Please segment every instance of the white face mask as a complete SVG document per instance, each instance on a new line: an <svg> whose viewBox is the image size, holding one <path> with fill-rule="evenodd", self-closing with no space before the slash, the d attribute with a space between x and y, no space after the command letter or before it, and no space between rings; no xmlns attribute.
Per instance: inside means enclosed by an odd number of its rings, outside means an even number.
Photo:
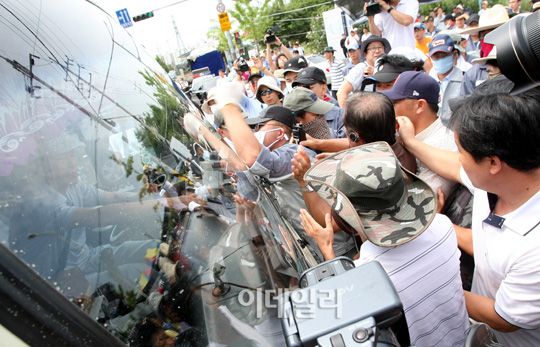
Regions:
<svg viewBox="0 0 540 347"><path fill-rule="evenodd" d="M283 138L276 139L276 140L269 145L267 146L264 145L264 142L266 134L270 132L282 130L279 128L275 128L277 129L273 129L265 131L259 131L255 133L254 134L260 144L266 147L270 148L276 143L283 139ZM284 133L284 137L287 141L288 140L288 136L285 134Z"/></svg>
<svg viewBox="0 0 540 347"><path fill-rule="evenodd" d="M217 106L218 108L217 104L214 104L209 107L212 113L215 114L216 110L218 109Z"/></svg>

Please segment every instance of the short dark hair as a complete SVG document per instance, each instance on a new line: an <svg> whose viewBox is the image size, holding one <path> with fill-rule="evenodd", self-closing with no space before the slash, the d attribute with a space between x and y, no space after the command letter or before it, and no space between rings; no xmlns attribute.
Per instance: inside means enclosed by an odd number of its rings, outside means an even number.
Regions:
<svg viewBox="0 0 540 347"><path fill-rule="evenodd" d="M428 107L432 113L437 114L439 109L439 106L436 104L434 104L428 103Z"/></svg>
<svg viewBox="0 0 540 347"><path fill-rule="evenodd" d="M382 54L377 60L376 67L379 68L384 65L388 64L397 68L403 69L403 71L413 71L415 67L411 60L403 55L399 54Z"/></svg>
<svg viewBox="0 0 540 347"><path fill-rule="evenodd" d="M381 141L386 141L391 145L395 143L396 121L394 106L391 100L386 96L382 94L373 92L357 92L346 101L346 111L343 120L347 130L357 132L359 137L366 143Z"/></svg>
<svg viewBox="0 0 540 347"><path fill-rule="evenodd" d="M524 172L530 171L540 167L540 144L537 137L540 132L540 118L537 113L540 108L540 93L536 88L517 95L511 95L507 93L498 93L486 95L477 95L473 94L462 102L453 112L450 125L454 125L460 145L466 151L478 162L487 157L496 156L512 168Z"/></svg>

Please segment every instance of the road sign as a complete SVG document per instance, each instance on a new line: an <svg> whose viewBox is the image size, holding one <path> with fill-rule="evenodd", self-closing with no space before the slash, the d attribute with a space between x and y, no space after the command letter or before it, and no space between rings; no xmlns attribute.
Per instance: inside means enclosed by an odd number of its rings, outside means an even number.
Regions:
<svg viewBox="0 0 540 347"><path fill-rule="evenodd" d="M123 10L116 11L117 16L120 24L125 28L127 28L133 26L133 23L129 14L127 10L128 9L121 9Z"/></svg>
<svg viewBox="0 0 540 347"><path fill-rule="evenodd" d="M223 12L225 13L220 13L218 16L221 28L221 29L223 32L227 31L231 29L231 24L227 12Z"/></svg>
<svg viewBox="0 0 540 347"><path fill-rule="evenodd" d="M221 13L225 12L225 5L223 3L219 3L217 6L217 10L220 14Z"/></svg>

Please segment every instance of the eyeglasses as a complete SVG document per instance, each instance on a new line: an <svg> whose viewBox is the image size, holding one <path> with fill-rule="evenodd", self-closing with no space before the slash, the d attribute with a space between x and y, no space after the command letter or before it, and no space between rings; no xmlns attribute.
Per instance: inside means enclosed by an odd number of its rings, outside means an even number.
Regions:
<svg viewBox="0 0 540 347"><path fill-rule="evenodd" d="M377 46L375 47L371 47L367 48L367 51L380 51L384 50L384 46Z"/></svg>
<svg viewBox="0 0 540 347"><path fill-rule="evenodd" d="M275 91L271 89L265 89L267 90L262 90L260 93L261 96L264 96L272 94Z"/></svg>

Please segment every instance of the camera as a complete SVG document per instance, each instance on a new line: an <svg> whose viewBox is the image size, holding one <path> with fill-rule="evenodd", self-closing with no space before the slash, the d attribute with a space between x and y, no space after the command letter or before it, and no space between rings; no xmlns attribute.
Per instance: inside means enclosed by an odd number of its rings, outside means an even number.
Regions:
<svg viewBox="0 0 540 347"><path fill-rule="evenodd" d="M350 258L339 257L320 264L307 270L300 276L299 289L279 296L278 300L282 313L281 322L286 343L288 347L313 346L327 347L342 346L410 346L410 338L401 301L390 279L380 264L374 261L356 267Z"/></svg>
<svg viewBox="0 0 540 347"><path fill-rule="evenodd" d="M529 15L519 15L514 17L496 29L486 35L484 39L485 42L496 46L497 50L497 63L503 74L516 85L510 94L517 94L538 86L540 83L540 71L537 66L540 62L540 10Z"/></svg>
<svg viewBox="0 0 540 347"><path fill-rule="evenodd" d="M264 42L267 43L274 43L276 41L276 37L273 32L272 29L267 29L265 32L265 34L267 34L270 36L267 36Z"/></svg>
<svg viewBox="0 0 540 347"><path fill-rule="evenodd" d="M246 72L250 70L249 66L244 57L239 57L237 63L239 68L241 72Z"/></svg>
<svg viewBox="0 0 540 347"><path fill-rule="evenodd" d="M294 141L298 144L303 141L305 141L307 140L306 133L304 129L303 124L299 123L296 123L293 127L292 132Z"/></svg>
<svg viewBox="0 0 540 347"><path fill-rule="evenodd" d="M382 9L381 8L380 3L373 1L369 3L368 4L366 7L367 13L366 11L366 16L373 16L376 14L381 13ZM389 4L389 1L387 0L383 0L388 4Z"/></svg>

